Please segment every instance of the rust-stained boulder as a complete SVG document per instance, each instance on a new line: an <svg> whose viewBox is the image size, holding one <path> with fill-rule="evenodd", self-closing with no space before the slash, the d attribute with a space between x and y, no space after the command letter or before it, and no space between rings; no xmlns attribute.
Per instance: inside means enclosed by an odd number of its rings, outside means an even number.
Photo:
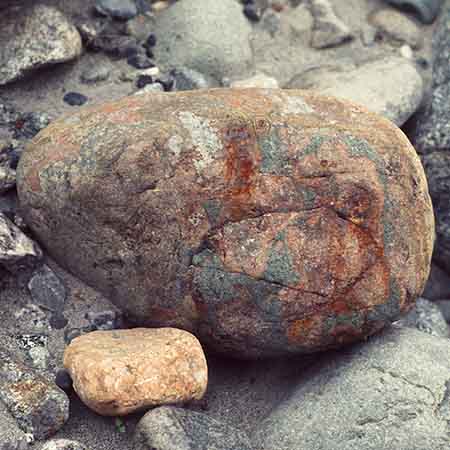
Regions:
<svg viewBox="0 0 450 450"><path fill-rule="evenodd" d="M201 399L207 388L208 375L206 359L199 341L191 334L185 331L170 328L154 329L137 328L130 330L95 331L76 338L70 343L64 354L64 365L73 379L73 387L85 404L98 413L104 415L123 415L153 406L183 402L195 399Z"/></svg>
<svg viewBox="0 0 450 450"><path fill-rule="evenodd" d="M403 133L390 122L346 101L297 90L220 89L197 92L159 93L126 98L100 106L86 108L53 123L36 137L21 159L18 171L18 189L24 217L51 254L72 272L107 295L138 324L150 326L174 326L192 331L205 343L218 351L240 357L255 357L321 350L361 339L373 333L411 307L427 280L434 235L433 214L423 170L415 151Z"/></svg>

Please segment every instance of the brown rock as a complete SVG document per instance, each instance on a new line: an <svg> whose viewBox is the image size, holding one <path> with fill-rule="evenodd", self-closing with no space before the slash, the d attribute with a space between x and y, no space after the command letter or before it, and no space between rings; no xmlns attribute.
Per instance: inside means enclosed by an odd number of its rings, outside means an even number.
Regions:
<svg viewBox="0 0 450 450"><path fill-rule="evenodd" d="M434 233L434 221L424 173L416 153L403 133L394 124L349 102L302 91L269 89L218 90L153 94L127 98L100 106L87 108L51 124L36 137L23 156L18 169L19 196L26 220L54 257L81 278L102 291L138 323L150 326L172 326L194 331L204 343L219 351L243 358L317 351L355 341L372 334L410 308L428 276Z"/></svg>
<svg viewBox="0 0 450 450"><path fill-rule="evenodd" d="M66 349L64 356L64 366L69 372L73 380L73 387L85 404L98 413L104 415L124 415L151 406L183 402L193 399L200 399L204 395L207 385L207 364L201 345L195 337L187 332L171 328L153 329L136 328L131 330L97 331L75 338Z"/></svg>

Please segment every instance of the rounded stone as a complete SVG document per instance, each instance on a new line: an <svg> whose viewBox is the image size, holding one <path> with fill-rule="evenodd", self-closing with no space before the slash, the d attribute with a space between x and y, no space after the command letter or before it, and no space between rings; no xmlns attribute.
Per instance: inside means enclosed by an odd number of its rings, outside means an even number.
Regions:
<svg viewBox="0 0 450 450"><path fill-rule="evenodd" d="M236 357L257 357L323 350L365 338L412 307L428 276L434 236L433 214L424 173L417 154L401 130L387 120L347 101L298 90L217 89L171 93L156 93L125 98L111 103L85 108L50 125L33 140L20 160L18 171L18 191L24 217L55 260L106 295L137 324L148 326L171 326L192 331L209 347Z"/></svg>

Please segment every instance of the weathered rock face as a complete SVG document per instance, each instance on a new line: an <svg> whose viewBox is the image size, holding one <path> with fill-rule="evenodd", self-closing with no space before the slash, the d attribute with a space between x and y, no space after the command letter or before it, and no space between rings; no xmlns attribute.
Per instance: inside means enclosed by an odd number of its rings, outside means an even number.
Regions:
<svg viewBox="0 0 450 450"><path fill-rule="evenodd" d="M64 364L73 380L73 387L83 401L92 409L102 415L124 415L151 406L184 402L195 399L201 399L206 390L208 377L206 360L201 345L195 337L186 331L168 328L158 329L145 329L137 328L130 330L97 331L75 338L67 348L64 354Z"/></svg>
<svg viewBox="0 0 450 450"><path fill-rule="evenodd" d="M84 280L104 292L136 322L150 326L174 326L194 331L205 343L219 351L242 357L253 357L315 351L358 340L376 331L412 305L427 279L433 242L433 214L423 171L416 153L400 130L386 120L344 101L295 90L219 90L144 95L82 110L79 114L61 119L42 131L27 149L18 166L19 198L29 225L55 258Z"/></svg>

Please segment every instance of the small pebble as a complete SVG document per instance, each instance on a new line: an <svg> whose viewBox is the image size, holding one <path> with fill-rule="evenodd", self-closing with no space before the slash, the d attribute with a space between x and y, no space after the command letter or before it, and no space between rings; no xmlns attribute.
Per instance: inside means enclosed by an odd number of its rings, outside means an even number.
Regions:
<svg viewBox="0 0 450 450"><path fill-rule="evenodd" d="M70 92L66 94L65 94L63 98L63 101L68 104L72 106L80 106L87 102L88 98L82 94L75 92Z"/></svg>
<svg viewBox="0 0 450 450"><path fill-rule="evenodd" d="M63 390L67 392L68 392L72 389L73 383L72 379L69 373L66 369L58 369L58 370L55 377L55 384Z"/></svg>
<svg viewBox="0 0 450 450"><path fill-rule="evenodd" d="M52 328L56 330L62 329L68 324L68 320L66 318L63 314L52 314L50 318L49 323Z"/></svg>
<svg viewBox="0 0 450 450"><path fill-rule="evenodd" d="M400 47L400 52L401 56L405 58L410 60L413 59L414 55L412 48L408 45L402 45L404 46Z"/></svg>
<svg viewBox="0 0 450 450"><path fill-rule="evenodd" d="M145 45L149 47L154 47L156 45L157 39L155 34L151 33L148 37L146 41Z"/></svg>
<svg viewBox="0 0 450 450"><path fill-rule="evenodd" d="M86 84L95 83L101 81L107 80L110 74L110 69L107 65L97 64L86 68L82 73L80 78L82 82Z"/></svg>
<svg viewBox="0 0 450 450"><path fill-rule="evenodd" d="M155 66L153 62L145 55L140 54L136 54L136 55L129 56L127 60L128 64L138 69L145 69L150 68Z"/></svg>
<svg viewBox="0 0 450 450"><path fill-rule="evenodd" d="M137 78L136 85L139 89L141 89L145 87L145 86L153 83L153 80L151 76L149 75L141 75Z"/></svg>
<svg viewBox="0 0 450 450"><path fill-rule="evenodd" d="M251 4L249 4L244 7L244 15L252 22L258 22L260 19L260 15L259 15L255 5Z"/></svg>

